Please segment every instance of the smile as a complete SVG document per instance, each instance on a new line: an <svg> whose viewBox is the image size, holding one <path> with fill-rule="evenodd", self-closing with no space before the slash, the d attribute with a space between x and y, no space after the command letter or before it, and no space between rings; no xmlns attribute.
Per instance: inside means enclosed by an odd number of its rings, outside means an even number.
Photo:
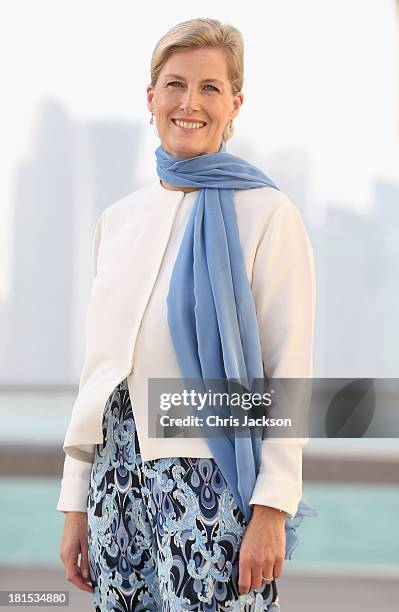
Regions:
<svg viewBox="0 0 399 612"><path fill-rule="evenodd" d="M178 121L174 119L172 119L172 121L176 127L177 127L185 132L192 132L197 131L201 129L207 125L202 122L186 122Z"/></svg>

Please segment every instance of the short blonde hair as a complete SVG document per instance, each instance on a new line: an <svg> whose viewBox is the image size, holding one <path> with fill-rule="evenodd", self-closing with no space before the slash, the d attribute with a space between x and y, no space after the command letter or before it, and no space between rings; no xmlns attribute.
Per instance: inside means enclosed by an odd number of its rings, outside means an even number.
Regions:
<svg viewBox="0 0 399 612"><path fill-rule="evenodd" d="M217 20L209 18L195 18L178 24L172 28L157 42L151 58L151 85L155 88L161 69L173 52L202 47L219 48L225 53L229 77L231 84L232 94L235 95L242 90L243 82L244 44L242 35L238 29L229 24L224 24ZM231 136L227 125L222 135L224 143Z"/></svg>

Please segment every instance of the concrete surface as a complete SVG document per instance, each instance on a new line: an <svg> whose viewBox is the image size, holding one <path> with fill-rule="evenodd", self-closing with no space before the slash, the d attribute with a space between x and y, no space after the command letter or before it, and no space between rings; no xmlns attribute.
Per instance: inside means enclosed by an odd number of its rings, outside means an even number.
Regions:
<svg viewBox="0 0 399 612"><path fill-rule="evenodd" d="M397 612L399 597L399 582L396 576L374 579L370 577L361 578L357 577L283 575L278 581L281 612ZM66 608L62 607L57 609L66 609L72 612L88 612L94 609L92 605L92 595L81 591L66 581L63 570L51 569L24 570L20 568L16 569L0 567L0 590L29 590L33 589L42 590L69 590L70 605ZM3 607L2 610L12 610L16 612L26 610L26 607L15 606L11 607ZM35 610L49 610L49 607L44 608L34 607Z"/></svg>

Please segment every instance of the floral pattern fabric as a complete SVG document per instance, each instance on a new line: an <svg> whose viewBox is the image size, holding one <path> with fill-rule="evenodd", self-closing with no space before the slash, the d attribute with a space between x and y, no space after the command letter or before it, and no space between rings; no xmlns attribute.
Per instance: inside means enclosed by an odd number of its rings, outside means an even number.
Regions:
<svg viewBox="0 0 399 612"><path fill-rule="evenodd" d="M280 608L275 580L259 590L253 589L243 596L238 593L238 565L240 545L247 523L213 458L165 458L142 461L128 387L126 378L116 387L106 403L103 419L103 444L96 445L87 500L88 524L89 564L95 611L101 612L110 610L136 612L156 611L169 612L196 611L259 611L278 612Z"/></svg>

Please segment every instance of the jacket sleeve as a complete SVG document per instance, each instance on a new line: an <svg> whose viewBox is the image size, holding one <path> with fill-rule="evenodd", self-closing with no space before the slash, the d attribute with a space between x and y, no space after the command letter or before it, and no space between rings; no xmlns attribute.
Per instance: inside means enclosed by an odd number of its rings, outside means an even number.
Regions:
<svg viewBox="0 0 399 612"><path fill-rule="evenodd" d="M287 197L286 201L274 212L259 243L253 267L252 288L259 326L264 371L267 378L313 378L313 359L312 355L316 298L315 269L312 246L298 210ZM296 514L302 494L302 451L309 438L286 438L267 439L262 441L260 471L249 503L270 506L286 511L291 518Z"/></svg>
<svg viewBox="0 0 399 612"><path fill-rule="evenodd" d="M87 498L92 464L85 461L81 461L66 455L64 462L63 474L59 499L56 509L63 512L70 511L77 511L86 512ZM97 272L97 262L99 249L105 218L106 208L98 220L94 232L92 243L91 274L91 282L92 284Z"/></svg>

